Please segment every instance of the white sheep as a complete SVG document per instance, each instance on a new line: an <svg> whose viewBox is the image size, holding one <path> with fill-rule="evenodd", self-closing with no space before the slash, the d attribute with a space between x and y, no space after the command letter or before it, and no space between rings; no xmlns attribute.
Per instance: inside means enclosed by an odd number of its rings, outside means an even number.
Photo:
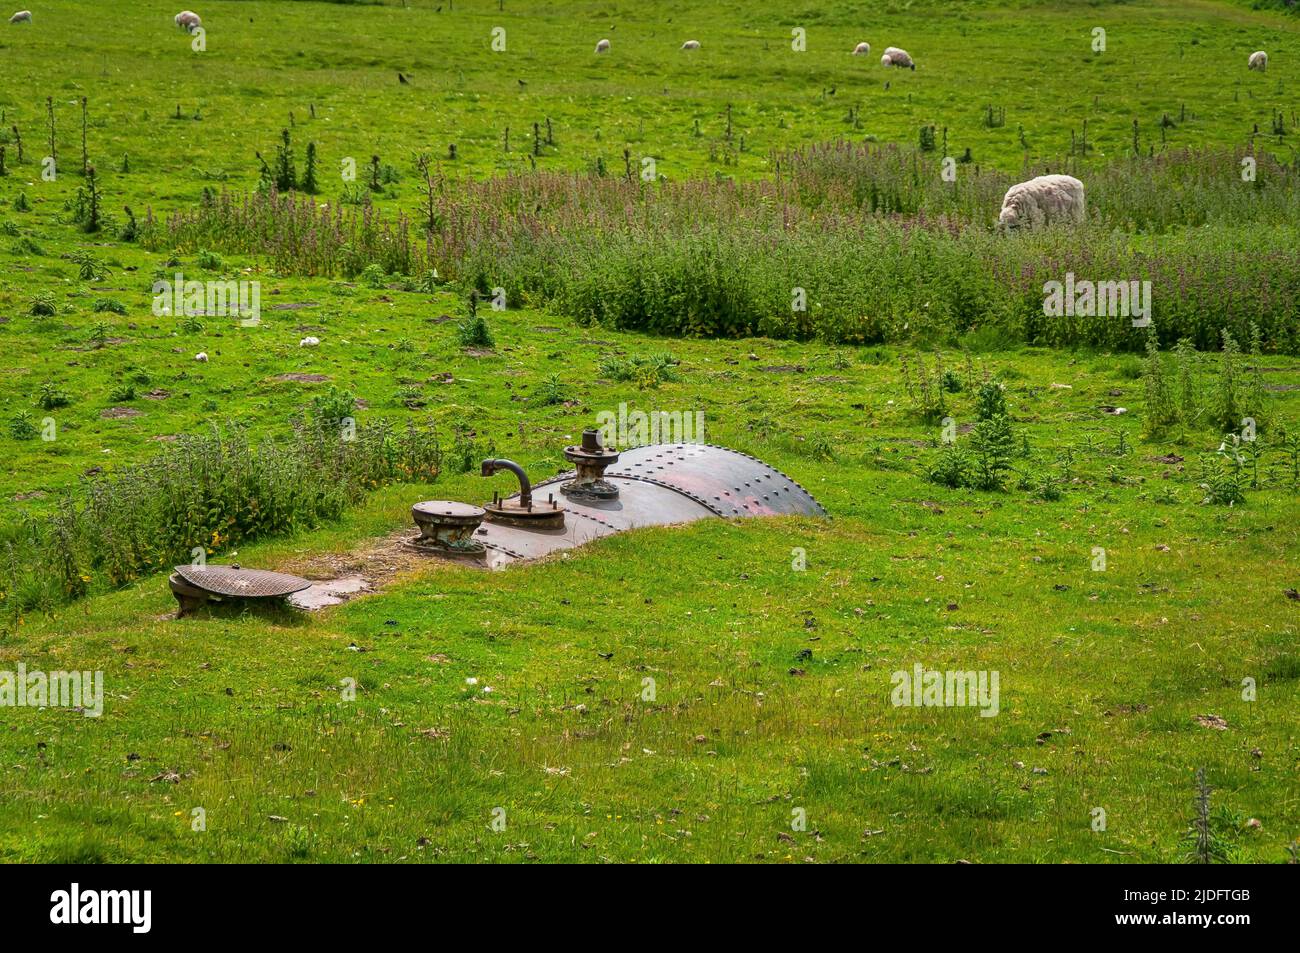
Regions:
<svg viewBox="0 0 1300 953"><path fill-rule="evenodd" d="M32 22L32 13L26 9L13 14L9 20L10 24L27 23Z"/></svg>
<svg viewBox="0 0 1300 953"><path fill-rule="evenodd" d="M205 363L209 360L208 356L205 352L201 352L195 355L194 360L198 362Z"/></svg>
<svg viewBox="0 0 1300 953"><path fill-rule="evenodd" d="M1005 228L1034 227L1054 222L1084 222L1086 215L1084 187L1081 181L1069 175L1053 174L1041 176L1012 186L1005 194L999 218L999 225Z"/></svg>
<svg viewBox="0 0 1300 953"><path fill-rule="evenodd" d="M864 41L857 44L851 53L854 55L868 55L871 49L869 43Z"/></svg>
<svg viewBox="0 0 1300 953"><path fill-rule="evenodd" d="M903 49L892 47L887 47L881 59L882 66L895 66L915 70L915 64L911 56Z"/></svg>
<svg viewBox="0 0 1300 953"><path fill-rule="evenodd" d="M1268 56L1266 52L1261 50L1251 54L1248 61L1248 68L1254 70L1262 72L1266 71L1268 63Z"/></svg>
<svg viewBox="0 0 1300 953"><path fill-rule="evenodd" d="M175 16L174 21L178 28L184 29L187 33L193 33L195 29L201 26L201 18L195 13L188 10L184 10Z"/></svg>
<svg viewBox="0 0 1300 953"><path fill-rule="evenodd" d="M607 39L600 39L596 45L595 49L595 53L600 54L609 52L610 48L610 41Z"/></svg>
<svg viewBox="0 0 1300 953"><path fill-rule="evenodd" d="M315 347L319 346L320 342L319 338L312 336L304 337L300 342L300 347Z"/></svg>
<svg viewBox="0 0 1300 953"><path fill-rule="evenodd" d="M684 50L697 50L701 48L701 43L697 40L687 40L682 44L681 49Z"/></svg>

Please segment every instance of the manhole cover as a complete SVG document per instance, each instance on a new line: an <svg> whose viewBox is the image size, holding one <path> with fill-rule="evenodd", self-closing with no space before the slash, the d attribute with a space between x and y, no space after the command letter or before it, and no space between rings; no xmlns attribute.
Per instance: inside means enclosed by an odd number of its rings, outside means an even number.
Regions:
<svg viewBox="0 0 1300 953"><path fill-rule="evenodd" d="M281 597L309 588L310 582L297 576L271 571L241 568L236 566L208 566L198 567L186 565L176 567L175 571L183 580L194 587L216 595L240 598Z"/></svg>

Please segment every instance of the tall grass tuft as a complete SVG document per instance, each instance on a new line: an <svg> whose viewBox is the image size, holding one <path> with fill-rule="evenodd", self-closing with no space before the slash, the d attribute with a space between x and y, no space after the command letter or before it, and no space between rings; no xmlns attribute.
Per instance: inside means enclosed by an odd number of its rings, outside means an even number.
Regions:
<svg viewBox="0 0 1300 953"><path fill-rule="evenodd" d="M1067 272L1095 281L1150 280L1159 342L1168 348L1184 337L1201 349L1217 349L1224 330L1244 342L1256 325L1263 350L1300 351L1300 173L1260 155L1254 182L1240 181L1241 152L1179 152L1117 161L1085 172L1090 218L1083 226L1007 235L994 228L1003 192L1020 177L974 169L955 183L942 182L935 157L901 147L837 142L773 156L774 176L754 183L726 179L647 184L636 178L540 172L464 182L428 181L417 225L402 212L384 214L369 203L329 208L270 189L266 194L211 196L195 209L144 223L144 243L156 249L209 247L268 256L277 271L294 274L355 276L371 265L398 276L437 272L467 289L503 286L510 300L532 300L589 322L668 335L818 338L831 343L912 342L947 345L973 330L1032 344L1142 351L1146 337L1123 317L1045 317L1043 283L1064 280ZM795 288L806 291L807 309L792 308Z"/></svg>
<svg viewBox="0 0 1300 953"><path fill-rule="evenodd" d="M442 455L435 435L412 424L397 430L384 421L341 430L316 420L297 425L287 439L254 443L236 423L203 434L184 437L148 461L86 484L77 499L67 501L45 520L28 518L0 528L0 614L11 619L31 610L50 610L96 589L118 587L182 562L267 536L308 529L339 516L369 490L394 482L433 482L439 475Z"/></svg>

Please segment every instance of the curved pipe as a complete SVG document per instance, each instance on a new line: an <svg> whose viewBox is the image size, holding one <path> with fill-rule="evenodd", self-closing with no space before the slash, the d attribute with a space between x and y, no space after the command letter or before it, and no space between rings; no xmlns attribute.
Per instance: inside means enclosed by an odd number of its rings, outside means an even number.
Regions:
<svg viewBox="0 0 1300 953"><path fill-rule="evenodd" d="M484 459L481 465L481 476L490 477L500 470L508 470L516 475L520 484L520 507L526 509L531 508L532 500L532 487L529 479L522 467L512 461L505 459Z"/></svg>

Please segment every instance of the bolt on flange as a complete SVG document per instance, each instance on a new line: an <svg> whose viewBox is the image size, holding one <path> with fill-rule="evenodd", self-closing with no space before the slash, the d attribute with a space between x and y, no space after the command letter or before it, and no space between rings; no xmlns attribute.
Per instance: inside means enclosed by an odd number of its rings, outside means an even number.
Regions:
<svg viewBox="0 0 1300 953"><path fill-rule="evenodd" d="M520 483L520 493L517 501L505 500L495 490L492 502L484 505L485 518L488 522L541 529L563 528L565 524L565 511L558 506L552 495L548 495L547 505L534 506L531 483L522 467L512 461L501 459L487 459L482 462L480 474L488 478L503 468L515 474Z"/></svg>
<svg viewBox="0 0 1300 953"><path fill-rule="evenodd" d="M584 429L581 444L567 447L563 450L564 456L575 466L575 478L560 486L560 492L576 500L602 501L616 499L620 493L617 485L603 478L605 470L619 460L619 450L602 447L599 431L592 429Z"/></svg>

